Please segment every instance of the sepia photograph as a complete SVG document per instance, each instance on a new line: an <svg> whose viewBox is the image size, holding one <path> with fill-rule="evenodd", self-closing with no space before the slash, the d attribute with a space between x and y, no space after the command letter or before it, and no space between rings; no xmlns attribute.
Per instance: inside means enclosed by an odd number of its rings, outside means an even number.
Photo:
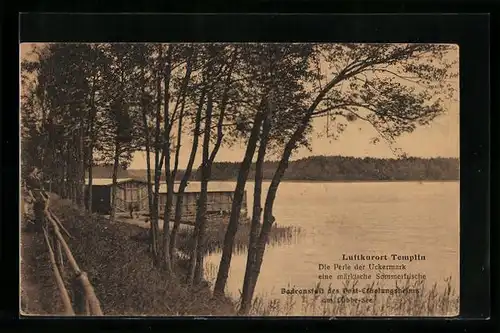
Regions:
<svg viewBox="0 0 500 333"><path fill-rule="evenodd" d="M460 309L460 247L459 46L454 44L373 43L20 43L20 66L20 226L20 314L24 316L184 316L458 317Z"/></svg>

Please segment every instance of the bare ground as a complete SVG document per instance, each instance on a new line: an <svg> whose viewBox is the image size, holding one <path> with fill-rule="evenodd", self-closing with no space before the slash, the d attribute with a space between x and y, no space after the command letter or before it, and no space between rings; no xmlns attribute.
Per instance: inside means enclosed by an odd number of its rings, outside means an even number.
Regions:
<svg viewBox="0 0 500 333"><path fill-rule="evenodd" d="M43 238L43 234L25 230L29 223L29 219L22 218L21 223L20 256L20 266L21 306L20 313L27 316L40 315L47 315L62 314L62 304L58 298L46 297L49 294L58 295L58 291L53 279L48 277L46 273L50 271L49 259L47 254Z"/></svg>

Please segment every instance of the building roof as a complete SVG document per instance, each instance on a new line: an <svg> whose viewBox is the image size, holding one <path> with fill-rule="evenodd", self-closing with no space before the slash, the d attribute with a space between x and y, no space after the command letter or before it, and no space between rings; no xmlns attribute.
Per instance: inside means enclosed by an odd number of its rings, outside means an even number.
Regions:
<svg viewBox="0 0 500 333"><path fill-rule="evenodd" d="M113 179L111 178L93 178L92 181L92 185L95 186L111 186L113 183ZM131 178L121 178L116 180L118 184L126 182L132 181L135 179ZM87 177L85 180L85 184L87 185L89 184L89 180Z"/></svg>
<svg viewBox="0 0 500 333"><path fill-rule="evenodd" d="M208 183L208 192L234 192L234 184L230 183L224 184L222 185L218 183ZM92 183L93 186L111 186L113 182L112 178L93 178ZM186 193L201 192L201 182L197 181L188 182L188 185L185 190ZM146 182L132 178L120 178L116 180L118 184L119 184L131 181ZM164 183L160 184L159 193L167 193L167 185ZM178 192L180 182L174 182L174 192ZM87 186L90 179L86 178L85 182Z"/></svg>
<svg viewBox="0 0 500 333"><path fill-rule="evenodd" d="M221 187L220 184L209 183L208 186L208 192L233 192L234 190L234 184L232 184L228 183L229 187ZM201 192L201 183L198 181L194 181L192 182L188 182L188 185L185 190L186 193L199 192ZM165 183L161 184L159 189L159 193L167 193L167 186ZM178 192L179 186L180 186L180 182L175 182L174 185L174 192Z"/></svg>

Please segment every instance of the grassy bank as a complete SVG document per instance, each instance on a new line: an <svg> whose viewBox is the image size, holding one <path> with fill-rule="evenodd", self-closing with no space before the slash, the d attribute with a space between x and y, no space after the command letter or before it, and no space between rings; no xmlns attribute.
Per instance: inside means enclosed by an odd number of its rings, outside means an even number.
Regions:
<svg viewBox="0 0 500 333"><path fill-rule="evenodd" d="M371 292L328 294L327 292L331 285L327 286L316 285L315 289L324 288L325 294L307 294L303 295L291 294L278 298L267 295L260 295L254 299L250 314L254 316L323 316L327 317L344 316L371 316L375 317L386 316L407 316L414 317L418 316L447 317L457 316L459 312L459 297L452 286L452 279L448 278L443 285L434 284L426 285L425 280L417 281L400 281L390 285L379 283L367 284L364 288L372 290ZM357 287L360 290L364 289L355 283L347 281L343 287L351 290ZM358 301L352 301L353 297Z"/></svg>
<svg viewBox="0 0 500 333"><path fill-rule="evenodd" d="M100 301L102 309L105 315L212 315L234 315L234 306L231 300L227 299L218 300L212 299L208 286L192 289L179 282L185 274L185 263L180 261L176 269L180 277L168 279L161 270L154 268L146 244L130 240L131 236L144 232L143 228L123 223L110 223L99 216L87 217L66 200L54 199L51 209L61 220L73 238L68 243L80 267L86 271ZM47 252L42 235L32 234L33 241L25 255L32 267L25 267L25 272L31 279L40 281L38 287L44 313L60 313L58 293L53 284L54 277L50 267Z"/></svg>

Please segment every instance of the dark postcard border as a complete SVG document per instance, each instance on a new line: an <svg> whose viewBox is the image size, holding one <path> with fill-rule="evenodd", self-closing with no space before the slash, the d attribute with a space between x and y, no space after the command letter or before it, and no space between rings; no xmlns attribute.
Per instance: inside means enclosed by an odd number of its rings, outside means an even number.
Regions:
<svg viewBox="0 0 500 333"><path fill-rule="evenodd" d="M135 0L123 0L118 2L97 0L87 0L83 2L54 2L34 0L26 0L18 5L20 10L26 12L27 8L39 12L83 12L90 13L101 12L114 13L118 12L127 13L147 13L156 12L179 13L272 13L276 12L285 13L365 13L389 13L393 12L410 13L435 13L452 12L471 13L469 12L483 13L490 12L491 4L497 0L359 0L243 0L237 1L215 0L208 1L202 0L167 1L143 0L139 2Z"/></svg>
<svg viewBox="0 0 500 333"><path fill-rule="evenodd" d="M460 47L460 63L461 186L461 318L484 318L489 316L490 297L489 262L489 161L489 20L487 15L377 15L200 15L116 15L34 14L22 14L20 22L21 42L57 41L61 42L82 41L142 41L157 42L194 41L198 42L217 41L258 41L275 42L279 41L344 42L426 42L457 43ZM394 319L389 322L396 327L404 328L429 329L431 324L441 329L462 327L458 320L426 320L422 321ZM3 222L5 241L10 245L9 257L15 258L10 269L9 280L14 281L18 279L17 256L12 255L18 251L17 237L7 237L5 232L10 232ZM314 319L298 321L288 318L278 326L287 328L327 327L328 323ZM98 323L104 327L111 324L122 327L147 328L157 320L152 319L147 321L127 321L121 324L114 320ZM11 189L17 189L17 164L10 169L3 169L3 192L5 196L5 180ZM14 124L9 124L10 138L10 158L17 159L17 142ZM182 319L173 319L169 324L180 323L186 328L199 324L206 328L213 325L212 321L193 321L189 323ZM246 327L260 328L265 323L270 324L270 319L245 322ZM17 80L18 63L8 64L15 67L15 73L9 73L9 85ZM376 320L370 323L373 328L388 325L388 321ZM340 318L334 321L341 323L349 322L350 327L356 323L351 319ZM22 322L33 327L42 321L29 319ZM81 325L98 325L96 320L82 322L78 320ZM4 112L2 125L7 123ZM18 104L17 97L12 96L8 95ZM238 318L230 323L236 323L242 319ZM16 114L13 121L18 122Z"/></svg>

